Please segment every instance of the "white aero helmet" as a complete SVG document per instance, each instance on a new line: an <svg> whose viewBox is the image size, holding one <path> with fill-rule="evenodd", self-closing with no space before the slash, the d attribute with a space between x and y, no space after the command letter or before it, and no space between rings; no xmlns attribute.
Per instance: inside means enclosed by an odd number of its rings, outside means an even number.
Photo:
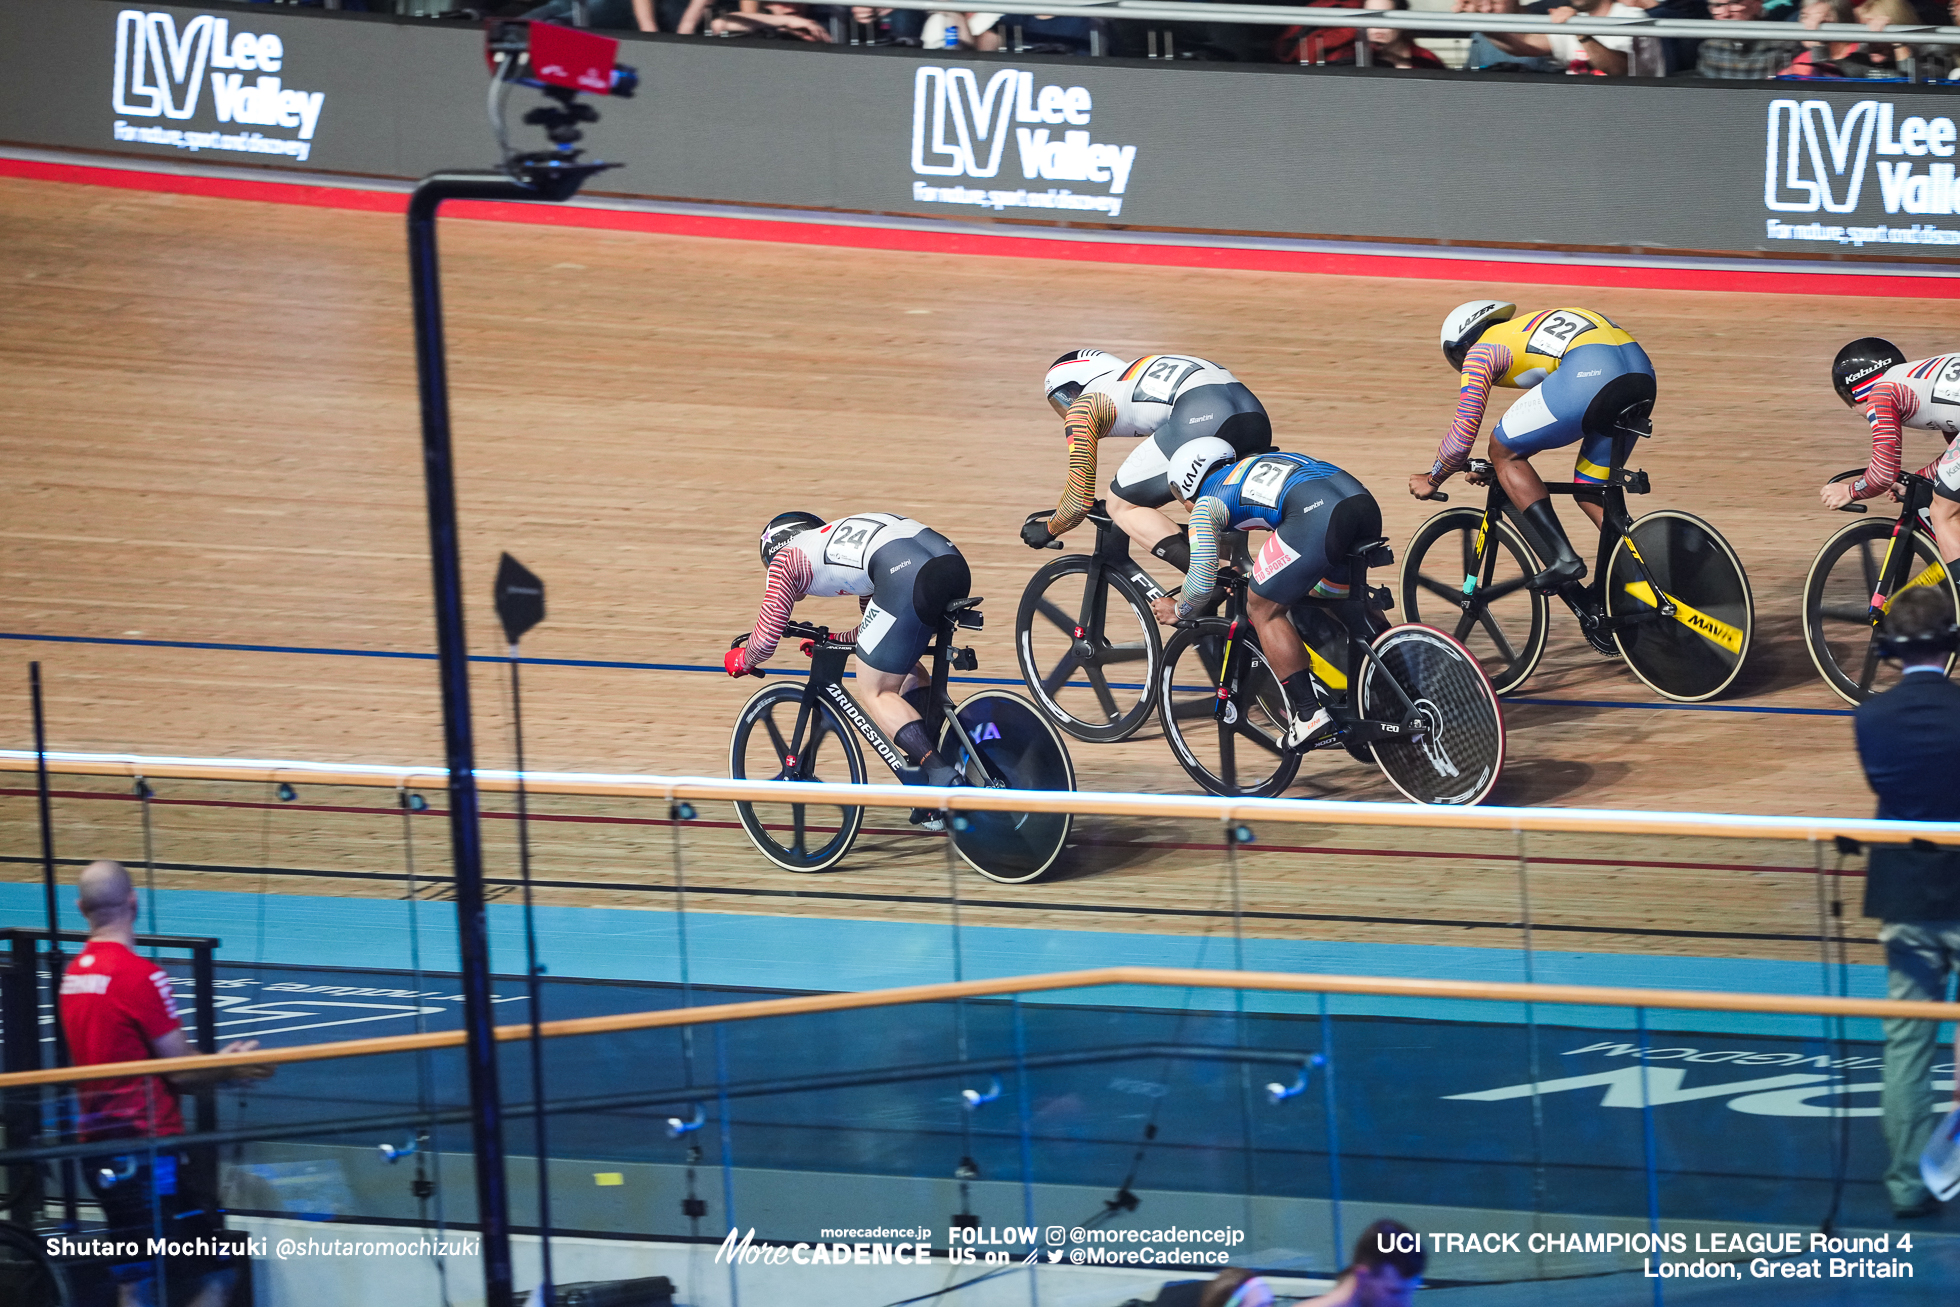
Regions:
<svg viewBox="0 0 1960 1307"><path fill-rule="evenodd" d="M1069 407L1086 387L1124 367L1124 360L1106 352L1094 349L1077 349L1064 354L1051 365L1044 380L1044 395L1058 414L1065 415Z"/></svg>
<svg viewBox="0 0 1960 1307"><path fill-rule="evenodd" d="M1460 305L1447 316L1441 329L1441 343L1444 355L1453 368L1461 370L1468 351L1491 325L1510 320L1518 312L1515 304L1482 299Z"/></svg>
<svg viewBox="0 0 1960 1307"><path fill-rule="evenodd" d="M1218 437L1208 436L1187 442L1179 447L1170 460L1167 475L1178 497L1187 503L1194 500L1207 475L1218 465L1236 461L1238 454L1231 444Z"/></svg>

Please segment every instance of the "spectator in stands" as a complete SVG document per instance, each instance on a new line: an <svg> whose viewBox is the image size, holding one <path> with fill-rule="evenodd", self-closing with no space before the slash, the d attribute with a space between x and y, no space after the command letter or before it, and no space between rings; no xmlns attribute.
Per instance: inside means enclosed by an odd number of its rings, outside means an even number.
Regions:
<svg viewBox="0 0 1960 1307"><path fill-rule="evenodd" d="M174 1241L214 1240L223 1230L215 1195L202 1192L191 1156L163 1142L184 1132L176 1094L189 1084L227 1079L261 1079L271 1074L270 1068L254 1067L203 1075L137 1076L81 1082L76 1134L81 1141L131 1139L129 1152L83 1159L84 1175L102 1209L110 1238L144 1245L153 1237ZM96 861L84 869L78 881L78 908L91 926L87 945L62 974L60 1018L73 1064L78 1067L186 1056L194 1052L176 1015L167 972L135 954L136 895L125 867L115 861ZM237 1264L229 1255L148 1257L113 1266L121 1307L148 1307L163 1300L154 1283L159 1262L170 1289L168 1301L198 1307L225 1307L238 1276ZM227 1054L257 1049L256 1041L238 1041L223 1048Z"/></svg>
<svg viewBox="0 0 1960 1307"><path fill-rule="evenodd" d="M1204 1286L1197 1300L1197 1307L1274 1307L1275 1299L1273 1291L1266 1282L1251 1271L1239 1268L1228 1268Z"/></svg>
<svg viewBox="0 0 1960 1307"><path fill-rule="evenodd" d="M1911 56L1909 48L1888 43L1841 42L1806 42L1802 53L1785 71L1785 75L1823 77L1897 75L1900 63ZM1826 23L1841 24L1860 23L1877 32L1888 26L1917 24L1919 17L1907 0L1870 0L1854 7L1852 0L1812 0L1804 6L1799 20L1804 28L1814 30Z"/></svg>
<svg viewBox="0 0 1960 1307"><path fill-rule="evenodd" d="M1420 1250L1419 1237L1398 1221L1384 1218L1369 1225L1356 1241L1351 1265L1342 1272L1331 1292L1306 1301L1301 1307L1410 1307L1414 1292L1420 1289L1427 1256Z"/></svg>
<svg viewBox="0 0 1960 1307"><path fill-rule="evenodd" d="M1562 34L1495 32L1477 34L1478 38L1505 55L1531 61L1531 70L1581 72L1610 76L1626 76L1633 72L1636 38L1629 36L1573 36ZM1550 9L1546 16L1554 22L1563 23L1574 17L1643 17L1645 8L1615 0L1580 0L1581 8L1562 5ZM1466 12L1517 13L1515 0L1457 0ZM1639 75L1660 75L1658 51L1654 51L1650 67L1641 68ZM1469 9L1472 4L1489 6Z"/></svg>
<svg viewBox="0 0 1960 1307"><path fill-rule="evenodd" d="M1417 45L1410 30L1395 28L1368 28L1365 35L1370 47L1371 62L1376 66L1403 69L1442 69L1446 65L1432 51ZM1363 7L1369 10L1387 12L1408 10L1407 0L1364 0Z"/></svg>
<svg viewBox="0 0 1960 1307"><path fill-rule="evenodd" d="M1885 620L1889 635L1907 642L1900 683L1860 704L1855 715L1856 742L1867 781L1878 797L1877 817L1905 821L1960 821L1960 791L1951 782L1960 772L1960 690L1945 675L1953 640L1952 611L1936 589L1919 585L1895 596ZM1900 1000L1946 1002L1949 978L1960 969L1960 850L1874 844L1866 877L1863 915L1883 921L1878 934L1886 949L1889 997ZM1939 1022L1886 1019L1882 1104L1884 1131L1891 1155L1885 1181L1895 1217L1907 1220L1935 1215L1941 1206L1923 1184L1918 1161L1936 1123L1931 1075Z"/></svg>
<svg viewBox="0 0 1960 1307"><path fill-rule="evenodd" d="M852 8L854 22L871 29L870 43L906 46L921 45L921 33L926 15L924 11L904 10L860 6Z"/></svg>
<svg viewBox="0 0 1960 1307"><path fill-rule="evenodd" d="M723 36L764 36L827 44L832 39L827 28L808 15L809 6L801 3L785 3L780 0L742 0L739 11L719 15L710 21L708 29L711 34Z"/></svg>
<svg viewBox="0 0 1960 1307"><path fill-rule="evenodd" d="M1696 72L1701 77L1734 80L1772 78L1793 62L1800 52L1800 44L1794 41L1751 39L1746 40L1704 39L1697 53ZM1754 22L1764 20L1763 0L1709 0L1709 16L1716 21Z"/></svg>

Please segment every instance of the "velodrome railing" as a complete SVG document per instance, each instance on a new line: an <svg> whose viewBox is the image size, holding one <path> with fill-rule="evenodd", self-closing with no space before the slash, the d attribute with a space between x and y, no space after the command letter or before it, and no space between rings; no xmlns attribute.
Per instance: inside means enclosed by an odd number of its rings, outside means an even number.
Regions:
<svg viewBox="0 0 1960 1307"><path fill-rule="evenodd" d="M1340 798L1357 769L1335 758L1286 799L1238 800L1179 794L1044 793L736 781L727 778L535 771L528 774L535 889L547 904L665 909L682 918L761 912L878 923L877 931L948 929L891 952L859 926L866 953L834 959L820 988L871 988L912 978L908 956L1009 970L995 927L1038 927L1077 957L1138 935L1149 955L1121 960L1291 970L1349 970L1353 959L1408 945L1446 946L1481 979L1598 981L1610 965L1664 975L1672 957L1748 976L1748 987L1812 994L1883 993L1875 923L1860 920L1865 847L1871 843L1960 842L1960 827L1872 820L1520 806L1433 808ZM440 892L447 880L442 768L51 752L53 844L64 867L107 855L142 869L162 905L143 929L218 933L207 921L173 919L170 892L196 890L406 899ZM919 804L970 809L1065 811L1076 815L1071 845L1046 879L1015 886L986 882L954 860L948 840L920 836L903 815ZM776 869L751 846L731 805L744 800L785 821L789 797L811 809L830 803L872 808L853 853L821 876ZM0 751L0 817L0 878L24 881L41 876L31 752ZM481 770L490 892L508 904L519 886L516 855L513 772ZM697 950L661 975L677 983L729 974ZM1556 788L1557 768L1529 783L1536 793Z"/></svg>
<svg viewBox="0 0 1960 1307"><path fill-rule="evenodd" d="M1831 1036L1832 1021L1954 1017L1954 1005L1674 990L1124 966L842 993L720 1001L546 1022L554 1253L561 1285L595 1264L675 1278L690 1305L781 1291L765 1267L713 1257L726 1235L805 1253L829 1228L925 1229L927 1269L872 1268L852 1301L889 1302L1008 1274L1078 1291L1062 1252L1148 1243L1139 1275L1190 1279L1200 1253L1298 1276L1328 1276L1361 1226L1383 1214L1459 1239L1431 1256L1434 1281L1500 1283L1592 1276L1591 1302L1648 1304L1714 1275L1775 1289L1779 1264L1823 1255L1870 1259L1888 1222L1877 1123L1843 1105L1872 1097L1871 1060ZM471 1180L455 1056L462 1034L448 1030L220 1055L0 1076L0 1097L119 1075L275 1067L275 1077L225 1095L221 1128L174 1142L217 1153L234 1229L354 1240L469 1228ZM359 1302L360 1253L260 1266L262 1304ZM535 1282L535 1183L520 1076L508 1077L511 1186L522 1226L519 1284ZM1812 1018L1814 1038L1654 1035L1662 1012ZM1312 997L1320 1010L1192 1012L1197 992ZM0 1166L90 1163L126 1141L0 1150ZM1328 1016L1336 995L1422 1003L1419 1017ZM1892 1230L1879 1261L1924 1279L1943 1273L1932 1246L1894 1252ZM404 1302L435 1278L427 1259L385 1262ZM1146 992L1115 1026L1096 994ZM508 1058L523 1055L530 1027L500 1027ZM970 1242L1001 1258L951 1261ZM413 1197L410 1164L435 1188ZM1532 1025L1505 1014L1521 1006L1540 1015Z"/></svg>

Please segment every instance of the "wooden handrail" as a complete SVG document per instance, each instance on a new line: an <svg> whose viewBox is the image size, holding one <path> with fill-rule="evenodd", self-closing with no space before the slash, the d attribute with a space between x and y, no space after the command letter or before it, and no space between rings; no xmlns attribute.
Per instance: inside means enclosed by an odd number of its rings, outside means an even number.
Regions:
<svg viewBox="0 0 1960 1307"><path fill-rule="evenodd" d="M936 788L811 782L793 786L800 802L891 808L939 805L961 810L1033 811L1232 822L1261 821L1307 824L1812 841L1844 836L1863 842L1900 843L1917 838L1960 843L1960 823L1911 823L1869 819L1642 812L1624 810L1496 807L1436 807L1407 804L1286 799L1231 799L1209 796ZM382 767L291 761L205 759L49 753L49 770L63 774L442 790L448 783L441 768ZM717 778L529 771L524 779L531 793L683 800L783 802L788 783ZM510 771L479 770L476 783L485 791L514 791L518 776ZM33 770L33 753L0 749L0 772Z"/></svg>
<svg viewBox="0 0 1960 1307"><path fill-rule="evenodd" d="M1249 990L1771 1014L1952 1020L1960 1004L1502 982L1484 982L1128 966L796 997L552 1021L539 1027L544 1038L592 1035L995 996L1124 985ZM138 1075L169 1074L318 1061L462 1046L464 1031L372 1038L245 1053L204 1055L0 1074L0 1089ZM494 1034L501 1043L529 1038L529 1024L498 1026Z"/></svg>

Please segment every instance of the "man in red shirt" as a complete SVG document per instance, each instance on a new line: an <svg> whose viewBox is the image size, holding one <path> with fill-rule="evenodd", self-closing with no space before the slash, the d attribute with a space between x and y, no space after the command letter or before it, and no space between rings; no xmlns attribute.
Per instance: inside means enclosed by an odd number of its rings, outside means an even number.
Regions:
<svg viewBox="0 0 1960 1307"><path fill-rule="evenodd" d="M60 997L61 1024L76 1067L195 1054L177 1016L167 973L134 951L138 904L128 873L119 862L97 861L85 868L78 883L78 908L91 925L88 944L63 973ZM216 1241L223 1221L213 1196L199 1192L185 1151L155 1147L154 1142L184 1133L177 1095L194 1077L146 1075L80 1082L77 1133L82 1142L127 1138L147 1141L137 1152L86 1158L83 1173L104 1211L108 1238L147 1247L148 1238ZM157 1258L139 1256L114 1266L122 1307L148 1307L161 1299L154 1280L160 1264L174 1291L169 1297L193 1307L225 1307L238 1272L233 1257L215 1251L212 1255ZM211 1074L210 1079L262 1079L271 1069L257 1067ZM256 1050L257 1041L238 1041L222 1050L230 1053Z"/></svg>

